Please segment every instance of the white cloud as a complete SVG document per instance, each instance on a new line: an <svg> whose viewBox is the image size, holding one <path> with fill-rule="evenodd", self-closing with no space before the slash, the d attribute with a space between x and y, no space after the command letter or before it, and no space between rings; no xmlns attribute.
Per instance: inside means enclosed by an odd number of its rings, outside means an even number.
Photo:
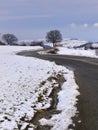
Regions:
<svg viewBox="0 0 98 130"><path fill-rule="evenodd" d="M94 27L98 27L98 23L94 23L93 25Z"/></svg>
<svg viewBox="0 0 98 130"><path fill-rule="evenodd" d="M88 26L88 24L84 23L86 24L81 24L71 23L70 26L72 28L77 28L75 27L84 28L82 27L87 28Z"/></svg>
<svg viewBox="0 0 98 130"><path fill-rule="evenodd" d="M71 23L70 26L70 27L75 28L76 26L76 24L75 23Z"/></svg>
<svg viewBox="0 0 98 130"><path fill-rule="evenodd" d="M83 24L83 27L86 28L88 27L88 24Z"/></svg>

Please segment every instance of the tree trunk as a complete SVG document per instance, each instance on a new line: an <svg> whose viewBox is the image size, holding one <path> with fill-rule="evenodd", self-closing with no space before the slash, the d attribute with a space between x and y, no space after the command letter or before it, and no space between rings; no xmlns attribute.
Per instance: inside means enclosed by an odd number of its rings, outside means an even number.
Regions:
<svg viewBox="0 0 98 130"><path fill-rule="evenodd" d="M55 43L53 43L53 47L55 47Z"/></svg>

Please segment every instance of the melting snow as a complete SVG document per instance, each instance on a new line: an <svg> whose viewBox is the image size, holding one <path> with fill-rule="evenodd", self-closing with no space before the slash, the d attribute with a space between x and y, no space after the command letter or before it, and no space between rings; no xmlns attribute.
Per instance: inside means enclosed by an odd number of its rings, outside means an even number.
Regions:
<svg viewBox="0 0 98 130"><path fill-rule="evenodd" d="M78 87L75 83L74 79L74 75L72 71L70 71L64 67L60 66L58 66L53 62L46 61L38 59L31 57L27 57L19 56L15 55L15 51L16 52L24 50L28 50L33 49L31 50L42 49L38 47L26 47L4 46L0 46L0 130L4 130L4 129L8 130L19 129L19 126L21 126L21 130L25 129L28 125L29 127L28 129L32 129L35 127L34 125L29 123L29 122L33 117L36 111L40 109L44 109L49 107L51 99L48 97L50 92L52 91L51 84L52 83L48 82L44 85L41 88L39 85L42 81L46 81L48 77L49 77L55 73L63 72L64 76L68 80L63 84L62 89L58 94L59 102L56 109L61 110L61 113L52 116L51 120L41 119L40 122L43 125L47 124L49 125L53 125L52 130L61 130L59 129L65 130L72 122L71 117L75 115L76 111L76 107L73 105L75 105L77 100L76 97L80 93L77 91ZM43 94L44 100L42 103L37 101L40 94ZM48 93L44 95L43 92L44 89L47 89ZM21 119L24 118L24 120Z"/></svg>

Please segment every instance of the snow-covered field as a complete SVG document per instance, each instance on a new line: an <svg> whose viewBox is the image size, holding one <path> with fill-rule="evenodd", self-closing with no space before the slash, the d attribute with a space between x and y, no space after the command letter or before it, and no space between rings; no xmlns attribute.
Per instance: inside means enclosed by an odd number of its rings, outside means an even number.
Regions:
<svg viewBox="0 0 98 130"><path fill-rule="evenodd" d="M71 48L82 45L88 42L86 41L77 40L73 40L66 38L68 39L62 39L64 40L60 43L64 45L63 46L67 48Z"/></svg>
<svg viewBox="0 0 98 130"><path fill-rule="evenodd" d="M92 57L93 57L97 58L96 53L96 51L94 50L87 50L75 49L71 49L63 47L58 47L59 51L58 50L58 54L68 55L79 56Z"/></svg>
<svg viewBox="0 0 98 130"><path fill-rule="evenodd" d="M63 41L62 42L57 44L58 45L58 44L62 46L57 46L56 48L58 48L59 52L58 50L57 54L66 55L81 56L89 57L98 58L98 56L96 54L96 49L90 50L92 49L85 50L84 47L78 48L76 49L74 48L85 44L89 42L85 41L75 40L66 39L63 39ZM98 43L94 43L93 42L92 47L98 48ZM52 47L54 45L51 43L47 43L44 45L48 46L47 45ZM46 54L47 53L47 49L45 52L40 52L40 54Z"/></svg>
<svg viewBox="0 0 98 130"><path fill-rule="evenodd" d="M60 43L64 46L62 47L58 47L59 51L58 50L58 54L62 54L65 55L63 54L68 55L81 56L92 57L97 58L96 54L96 50L95 49L93 50L90 49L86 50L83 48L81 48L75 49L75 47L82 45L87 43L87 41L72 40L68 39L65 39ZM92 45L94 47L98 47L98 43L95 44L94 42Z"/></svg>
<svg viewBox="0 0 98 130"><path fill-rule="evenodd" d="M67 129L70 124L72 124L72 119L71 119L75 114L77 110L76 106L75 105L77 101L77 95L79 95L78 88L74 80L74 75L72 71L70 71L64 67L60 66L58 66L53 62L46 61L35 58L30 57L26 57L15 55L16 52L23 50L31 50L41 49L38 47L26 47L16 46L18 47L12 46L0 46L0 130L19 130L17 129L24 130L28 125L28 130L32 130L37 127L32 123L30 123L34 116L36 112L45 109L49 108L51 104L51 100L53 100L48 96L52 93L53 87L58 87L56 81L52 79L52 81L46 80L50 77L56 77L57 74L63 74L66 80L62 86L61 90L58 94L58 99L57 110L58 110L62 111L58 114L54 114L49 120L44 118L39 120L40 125L47 125L45 124L52 126L52 130L63 130ZM42 98L41 102L40 103L39 99Z"/></svg>

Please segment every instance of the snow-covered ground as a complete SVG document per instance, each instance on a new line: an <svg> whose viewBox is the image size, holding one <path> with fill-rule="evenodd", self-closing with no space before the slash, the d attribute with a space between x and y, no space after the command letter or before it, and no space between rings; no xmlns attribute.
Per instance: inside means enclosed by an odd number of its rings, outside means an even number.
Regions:
<svg viewBox="0 0 98 130"><path fill-rule="evenodd" d="M81 56L92 57L97 58L98 56L96 56L96 49L90 50L92 49L85 50L84 47L78 48L76 49L74 48L85 44L89 42L87 41L75 40L71 40L67 38L68 39L63 39L63 41L59 43L56 44L59 45L57 44L62 45L60 47L58 46L56 47L60 50L56 53L59 54L66 55ZM92 47L97 48L98 48L98 43L96 42L97 43L92 43ZM51 43L45 43L45 45L47 45L51 47L54 45ZM44 54L48 52L46 51L45 52L41 52L39 53Z"/></svg>
<svg viewBox="0 0 98 130"><path fill-rule="evenodd" d="M83 44L87 43L87 41L76 40L72 40L67 38L68 39L62 39L64 40L60 43L64 45L63 46L67 48L71 48L82 45Z"/></svg>
<svg viewBox="0 0 98 130"><path fill-rule="evenodd" d="M81 56L92 57L97 58L98 56L96 56L96 49L91 50L91 49L86 50L83 48L79 48L75 49L75 47L83 45L87 43L87 41L73 40L68 39L64 39L61 43L63 46L62 47L58 47L59 51L58 50L58 54L69 55ZM92 43L92 47L98 48L96 47L98 47L98 43Z"/></svg>
<svg viewBox="0 0 98 130"><path fill-rule="evenodd" d="M58 52L57 50L56 54L65 55L78 56L90 57L94 58L98 58L98 51L96 54L96 50L89 50L91 49L87 50L85 50L81 49L83 50L79 49L69 48L62 46L64 47L55 47L58 48ZM48 50L44 51L40 51L39 54L47 54L48 52L48 55L50 51Z"/></svg>
<svg viewBox="0 0 98 130"><path fill-rule="evenodd" d="M58 110L62 111L58 114L54 114L49 120L45 119L40 119L39 123L42 125L47 125L45 124L52 126L52 130L63 130L67 129L70 124L72 124L72 119L71 119L75 114L77 110L76 106L75 105L77 101L77 95L79 95L78 88L76 84L74 79L74 75L72 71L70 71L64 67L60 66L58 66L53 62L46 61L31 57L26 57L15 55L16 52L24 50L31 50L42 49L39 47L35 47L7 46L0 46L0 130L15 130L13 129L19 130L17 129L24 130L28 125L28 130L32 130L36 127L34 124L30 123L30 121L34 116L37 111L45 109L50 107L51 101L52 100L49 96L54 87L57 87L57 84L55 80L50 81L46 79L50 78L49 77L53 76L55 77L59 72L59 74L63 74L66 80L62 86L61 90L58 94L58 99L57 110ZM40 103L39 99L42 98L41 102Z"/></svg>
<svg viewBox="0 0 98 130"><path fill-rule="evenodd" d="M58 47L59 51L56 53L60 54L67 55L79 56L92 57L97 58L96 54L96 50L87 50L75 49L71 49L64 47Z"/></svg>

